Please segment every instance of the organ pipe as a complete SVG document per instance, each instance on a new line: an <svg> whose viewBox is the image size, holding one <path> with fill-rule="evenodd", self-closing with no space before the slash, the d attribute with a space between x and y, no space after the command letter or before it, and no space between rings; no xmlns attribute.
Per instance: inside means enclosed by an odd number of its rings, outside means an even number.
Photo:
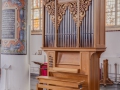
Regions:
<svg viewBox="0 0 120 90"><path fill-rule="evenodd" d="M49 12L46 9L45 12L45 47L55 47L55 38L58 40L57 41L57 47L77 47L79 44L79 47L93 47L94 45L94 37L93 22L94 24L93 19L93 9L94 5L93 7L94 0L91 1L90 6L89 6L87 11L86 12L85 16L82 21L82 22L79 27L79 29L77 28L77 24L74 20L72 15L68 7L67 10L66 8L65 14L64 14L61 22L60 23L59 28L58 26L58 31L56 31L55 27L57 27L55 23L54 25L53 23L50 16ZM58 36L57 37L57 38L56 37L56 35ZM79 31L79 35L78 33ZM79 36L77 36L78 34ZM79 37L79 39L77 38ZM79 40L79 42L77 41ZM58 34L56 34L55 33L56 33Z"/></svg>

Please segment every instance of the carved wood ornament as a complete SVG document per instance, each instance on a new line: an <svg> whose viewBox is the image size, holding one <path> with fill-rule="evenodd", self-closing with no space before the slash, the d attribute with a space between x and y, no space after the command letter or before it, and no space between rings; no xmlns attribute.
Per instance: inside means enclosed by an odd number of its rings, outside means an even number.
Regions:
<svg viewBox="0 0 120 90"><path fill-rule="evenodd" d="M77 2L70 2L66 3L59 3L58 6L58 18L57 22L58 28L63 18L63 16L65 13L68 7L68 10L69 8L71 15L72 13L72 17L76 24L78 22L77 17L78 19L77 14ZM80 1L79 6L79 27L81 25L82 21L86 14L86 12L88 9L90 5L91 1L92 0L80 0L79 3ZM49 1L51 0L44 0L44 4L47 10L50 15L50 17L53 23L54 26L55 24L55 0Z"/></svg>

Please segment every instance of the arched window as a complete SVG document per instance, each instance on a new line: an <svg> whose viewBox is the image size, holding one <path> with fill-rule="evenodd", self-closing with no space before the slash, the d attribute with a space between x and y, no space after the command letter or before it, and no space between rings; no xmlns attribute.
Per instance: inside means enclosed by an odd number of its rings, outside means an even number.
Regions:
<svg viewBox="0 0 120 90"><path fill-rule="evenodd" d="M107 30L120 30L120 0L106 0L106 24Z"/></svg>
<svg viewBox="0 0 120 90"><path fill-rule="evenodd" d="M31 34L34 35L38 34L42 34L42 0L31 0Z"/></svg>

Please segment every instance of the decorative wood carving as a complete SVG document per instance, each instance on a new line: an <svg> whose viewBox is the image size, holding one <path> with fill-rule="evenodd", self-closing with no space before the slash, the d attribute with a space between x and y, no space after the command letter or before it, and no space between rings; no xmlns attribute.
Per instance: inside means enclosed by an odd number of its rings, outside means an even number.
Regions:
<svg viewBox="0 0 120 90"><path fill-rule="evenodd" d="M45 5L45 6L47 10L50 15L50 17L54 25L55 25L55 2L53 1L50 2Z"/></svg>
<svg viewBox="0 0 120 90"><path fill-rule="evenodd" d="M68 5L68 7L70 11L70 12L72 15L73 19L75 22L76 24L77 22L77 2L70 2Z"/></svg>
<svg viewBox="0 0 120 90"><path fill-rule="evenodd" d="M65 13L67 9L67 4L58 4L58 24L57 22L58 26L58 28L63 18L63 16Z"/></svg>
<svg viewBox="0 0 120 90"><path fill-rule="evenodd" d="M48 12L49 12L51 20L52 20L54 26L55 24L55 3L56 2L52 1L50 2L45 5ZM64 15L67 8L67 4L58 4L58 21L57 23L58 27L59 27L61 20L62 22L63 16Z"/></svg>
<svg viewBox="0 0 120 90"><path fill-rule="evenodd" d="M62 3L58 4L58 23L57 21L58 28L63 18L63 14L64 15L67 8L68 7L72 15L73 19L75 22L76 24L78 20L77 19L77 2L71 2L67 3ZM80 0L79 7L79 27L80 25L82 22L82 21L86 14L87 9L88 10L91 0ZM55 26L55 1L45 0L44 3L46 8L50 15L52 21Z"/></svg>
<svg viewBox="0 0 120 90"><path fill-rule="evenodd" d="M49 2L51 1L49 0L43 0L43 4L45 5Z"/></svg>
<svg viewBox="0 0 120 90"><path fill-rule="evenodd" d="M86 14L86 12L88 9L90 5L91 1L92 0L80 0L79 9L79 20L80 18L79 23L79 27L80 25L82 22L82 21Z"/></svg>
<svg viewBox="0 0 120 90"><path fill-rule="evenodd" d="M86 12L88 9L90 5L91 0L80 0L79 3L80 1L79 6L79 27L80 25L82 22L82 21L86 14ZM72 15L73 19L75 22L76 24L78 20L77 17L78 19L77 14L77 2L72 2L68 4L69 9Z"/></svg>

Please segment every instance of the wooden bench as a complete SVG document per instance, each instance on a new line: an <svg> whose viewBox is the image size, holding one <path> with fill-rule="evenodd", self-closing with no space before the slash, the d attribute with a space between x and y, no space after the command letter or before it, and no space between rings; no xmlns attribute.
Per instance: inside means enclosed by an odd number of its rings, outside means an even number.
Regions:
<svg viewBox="0 0 120 90"><path fill-rule="evenodd" d="M36 78L40 81L39 82L37 85L37 90L43 90L43 88L47 89L56 90L83 90L82 84L83 86L84 81L79 81L79 82L75 80L65 79L60 78L56 78L48 76L40 76Z"/></svg>

